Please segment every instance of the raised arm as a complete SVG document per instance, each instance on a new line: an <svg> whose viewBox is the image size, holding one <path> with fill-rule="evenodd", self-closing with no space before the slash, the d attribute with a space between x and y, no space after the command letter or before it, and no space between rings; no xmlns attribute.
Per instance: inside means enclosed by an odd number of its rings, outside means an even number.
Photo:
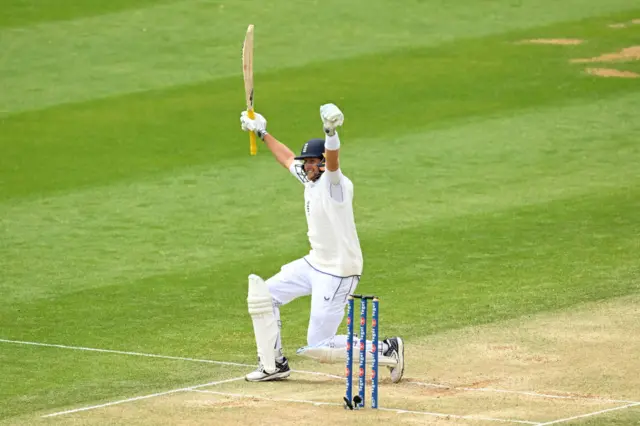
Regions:
<svg viewBox="0 0 640 426"><path fill-rule="evenodd" d="M339 138L337 134L331 136L326 136L325 141L325 158L326 170L330 172L336 172L339 168L339 149L340 143Z"/></svg>
<svg viewBox="0 0 640 426"><path fill-rule="evenodd" d="M243 111L241 114L241 118L242 130L247 131L253 131L262 140L272 153L275 158L284 168L289 169L294 160L295 154L285 145L280 142L266 131L267 120L260 114L255 113L255 119L248 118L247 112Z"/></svg>
<svg viewBox="0 0 640 426"><path fill-rule="evenodd" d="M294 160L295 155L287 146L280 142L274 137L265 131L261 138L265 144L270 150L276 159L284 168L289 169Z"/></svg>

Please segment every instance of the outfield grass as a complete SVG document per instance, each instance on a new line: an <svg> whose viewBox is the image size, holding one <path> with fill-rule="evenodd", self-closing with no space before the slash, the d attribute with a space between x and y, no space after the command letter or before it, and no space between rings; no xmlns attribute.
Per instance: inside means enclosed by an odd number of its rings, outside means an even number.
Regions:
<svg viewBox="0 0 640 426"><path fill-rule="evenodd" d="M491 0L480 3L411 0L405 3L407 9L391 10L387 3L381 1L351 0L348 7L338 0L328 0L311 5L305 0L279 0L271 2L238 1L228 4L218 1L193 0L166 2L119 0L105 3L93 0L66 10L85 11L85 19L69 13L70 20L51 20L51 13L65 13L58 1L53 8L40 1L44 9L32 8L45 22L29 27L12 28L0 20L4 56L0 74L4 79L3 95L0 99L0 115L37 109L72 102L92 101L96 98L213 81L226 77L240 78L241 67L238 63L247 22L260 23L256 28L256 70L258 74L317 63L392 52L401 49L439 46L443 43L607 15L613 20L636 16L626 13L630 6L628 0L611 0L604 2L581 0L565 0L561 9L551 0L522 3L503 0ZM12 16L29 17L19 11L25 1L5 0L7 13L2 16L11 21ZM262 107L278 103L268 100L262 88L256 98ZM117 13L97 14L100 10L109 11L123 6L133 9ZM363 66L358 76L372 72ZM232 86L235 90L242 89L235 81ZM334 82L345 83L342 77Z"/></svg>
<svg viewBox="0 0 640 426"><path fill-rule="evenodd" d="M253 272L267 277L308 250L300 187L260 145L258 157L249 157L248 136L240 131L239 113L243 106L240 48L249 15L256 23L256 107L268 118L270 132L297 151L304 140L319 135L318 105L335 101L344 111L342 169L354 181L356 218L365 257L365 270L360 289L381 295L385 335L401 334L410 346L439 333L546 312L569 311L577 304L639 293L640 203L640 121L640 79L594 78L570 60L614 52L637 43L640 24L614 30L607 25L640 18L640 10L623 0L515 3L504 0L447 4L432 0L412 2L394 11L384 2L327 3L303 8L303 2L172 2L130 1L51 4L8 1L0 23L0 45L5 53L0 64L0 338L249 363L255 362L254 340L246 311L246 276ZM179 364L169 361L0 343L0 422L30 423L38 414L227 378L243 372L205 364ZM305 341L309 300L297 300L282 309L284 344L289 356ZM627 424L640 421L637 409L600 416L595 424ZM574 46L519 44L529 38L579 38L585 42ZM640 73L638 61L604 65Z"/></svg>

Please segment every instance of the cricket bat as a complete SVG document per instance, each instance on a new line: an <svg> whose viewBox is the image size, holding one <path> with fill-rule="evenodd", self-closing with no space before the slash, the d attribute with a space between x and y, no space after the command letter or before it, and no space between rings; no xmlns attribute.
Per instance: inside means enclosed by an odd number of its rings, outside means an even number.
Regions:
<svg viewBox="0 0 640 426"><path fill-rule="evenodd" d="M255 118L254 109L254 92L253 69L253 56L254 34L254 25L250 24L247 29L243 46L243 66L244 84L247 112L249 118ZM256 155L257 153L256 136L254 132L250 132L250 155Z"/></svg>

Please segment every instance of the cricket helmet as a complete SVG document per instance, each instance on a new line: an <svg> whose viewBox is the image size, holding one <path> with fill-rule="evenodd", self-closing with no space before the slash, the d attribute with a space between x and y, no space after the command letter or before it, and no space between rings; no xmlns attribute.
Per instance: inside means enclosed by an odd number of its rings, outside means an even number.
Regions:
<svg viewBox="0 0 640 426"><path fill-rule="evenodd" d="M318 158L322 161L318 165L318 170L317 179L321 176L324 171L325 163L325 159L324 155L325 151L325 139L317 138L306 141L302 148L300 154L293 159L300 161L295 165L298 176L305 182L309 181L306 173L304 169L304 160L311 158Z"/></svg>

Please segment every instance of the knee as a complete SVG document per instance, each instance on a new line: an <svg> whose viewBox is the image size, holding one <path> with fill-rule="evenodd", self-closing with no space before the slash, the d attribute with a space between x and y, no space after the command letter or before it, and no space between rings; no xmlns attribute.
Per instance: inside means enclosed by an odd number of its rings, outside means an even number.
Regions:
<svg viewBox="0 0 640 426"><path fill-rule="evenodd" d="M247 300L249 313L252 315L259 315L272 312L272 297L268 291L264 281L257 275L252 274L248 276L249 284Z"/></svg>
<svg viewBox="0 0 640 426"><path fill-rule="evenodd" d="M331 323L326 322L324 317L312 319L310 326L307 333L307 346L326 346L330 344L335 334L336 330Z"/></svg>
<svg viewBox="0 0 640 426"><path fill-rule="evenodd" d="M333 336L329 337L320 336L316 335L313 333L309 332L307 338L307 345L312 347L327 346L331 346L331 341L332 343Z"/></svg>

